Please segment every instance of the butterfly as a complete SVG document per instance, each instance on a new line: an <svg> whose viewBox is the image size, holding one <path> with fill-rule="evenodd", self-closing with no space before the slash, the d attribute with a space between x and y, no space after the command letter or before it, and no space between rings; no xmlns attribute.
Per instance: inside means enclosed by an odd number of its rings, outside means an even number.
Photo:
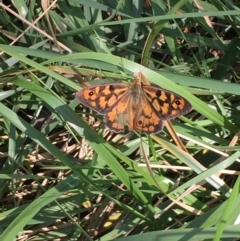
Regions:
<svg viewBox="0 0 240 241"><path fill-rule="evenodd" d="M128 131L137 131L141 133L150 134L159 132L162 130L164 125L163 121L176 118L181 115L185 115L192 110L192 107L188 100L177 94L159 87L147 84L143 84L141 79L142 74L136 73L131 84L123 83L112 83L96 84L82 89L76 93L76 98L84 105L105 116L104 118L107 127L114 132L124 132L127 126Z"/></svg>

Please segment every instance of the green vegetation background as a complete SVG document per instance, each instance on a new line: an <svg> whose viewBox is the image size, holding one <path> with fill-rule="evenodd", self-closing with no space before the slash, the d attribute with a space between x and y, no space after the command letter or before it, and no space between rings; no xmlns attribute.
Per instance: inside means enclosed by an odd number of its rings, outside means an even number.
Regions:
<svg viewBox="0 0 240 241"><path fill-rule="evenodd" d="M224 240L237 240L240 236L239 215L240 211L239 172L240 87L239 83L240 11L238 2L214 0L210 1L113 0L109 1L84 0L33 1L14 0L0 2L0 46L1 56L0 129L1 143L0 200L1 204L0 221L0 240L112 240ZM192 103L193 111L187 115L171 122L175 131L171 132L166 128L160 133L148 136L135 133L112 133L104 127L103 116L94 113L78 103L74 95L86 82L90 84L119 81L130 82L136 71L142 71L151 83L182 95ZM171 138L178 133L185 147L181 148Z"/></svg>

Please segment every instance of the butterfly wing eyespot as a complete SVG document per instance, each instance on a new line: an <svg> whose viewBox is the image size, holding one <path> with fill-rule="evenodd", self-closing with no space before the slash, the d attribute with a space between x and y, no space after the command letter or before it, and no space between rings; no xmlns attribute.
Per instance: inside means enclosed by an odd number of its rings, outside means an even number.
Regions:
<svg viewBox="0 0 240 241"><path fill-rule="evenodd" d="M153 114L152 118L147 117L142 114L136 120L134 124L134 128L133 129L140 132L140 133L147 134L151 134L160 132L163 128L164 124L163 125L163 121L161 121L157 115Z"/></svg>

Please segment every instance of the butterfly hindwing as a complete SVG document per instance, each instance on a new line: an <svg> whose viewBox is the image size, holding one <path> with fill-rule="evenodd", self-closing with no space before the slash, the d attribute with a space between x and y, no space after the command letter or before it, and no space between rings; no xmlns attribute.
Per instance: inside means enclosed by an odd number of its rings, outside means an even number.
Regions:
<svg viewBox="0 0 240 241"><path fill-rule="evenodd" d="M134 124L133 122L134 127L133 129L142 133L148 134L160 132L162 130L163 126L163 121L162 121L160 116L155 110L144 95L143 95L139 104L139 110L136 114L135 118L134 119Z"/></svg>
<svg viewBox="0 0 240 241"><path fill-rule="evenodd" d="M107 127L115 132L123 132L128 125L128 127L129 131L133 130L132 125L133 115L132 117L131 106L130 101L131 97L128 92L127 90L126 93L122 96L121 101L120 101L108 111L105 116L105 122Z"/></svg>

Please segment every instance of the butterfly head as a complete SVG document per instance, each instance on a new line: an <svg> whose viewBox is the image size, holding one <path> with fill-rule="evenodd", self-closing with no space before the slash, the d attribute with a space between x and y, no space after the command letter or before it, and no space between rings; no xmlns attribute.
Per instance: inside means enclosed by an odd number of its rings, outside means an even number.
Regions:
<svg viewBox="0 0 240 241"><path fill-rule="evenodd" d="M134 78L133 82L138 83L138 85L150 85L149 81L148 81L144 75L143 76L142 72L138 72L134 73Z"/></svg>

